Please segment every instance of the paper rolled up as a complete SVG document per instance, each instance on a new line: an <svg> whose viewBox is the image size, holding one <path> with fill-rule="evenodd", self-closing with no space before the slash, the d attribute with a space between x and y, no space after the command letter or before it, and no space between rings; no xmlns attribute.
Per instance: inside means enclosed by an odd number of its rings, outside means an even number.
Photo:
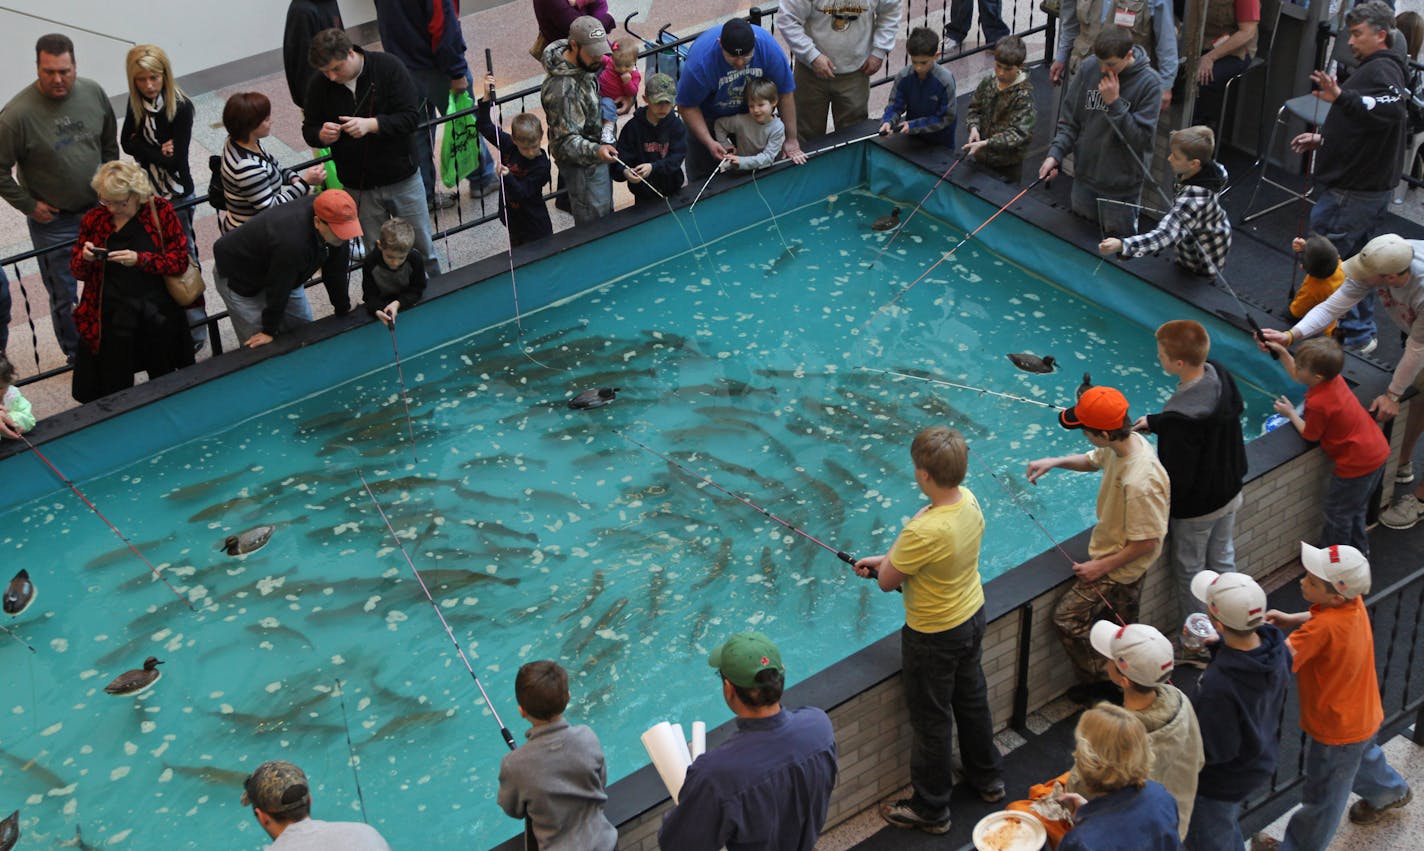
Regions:
<svg viewBox="0 0 1424 851"><path fill-rule="evenodd" d="M690 761L686 743L672 725L665 721L653 726L642 734L641 740L672 799L676 804Z"/></svg>
<svg viewBox="0 0 1424 851"><path fill-rule="evenodd" d="M705 722L699 721L694 721L691 726L692 732L691 757L694 761L706 751L706 726Z"/></svg>
<svg viewBox="0 0 1424 851"><path fill-rule="evenodd" d="M672 728L681 747L682 758L684 759L685 763L690 765L692 758L683 726L680 724L672 724Z"/></svg>

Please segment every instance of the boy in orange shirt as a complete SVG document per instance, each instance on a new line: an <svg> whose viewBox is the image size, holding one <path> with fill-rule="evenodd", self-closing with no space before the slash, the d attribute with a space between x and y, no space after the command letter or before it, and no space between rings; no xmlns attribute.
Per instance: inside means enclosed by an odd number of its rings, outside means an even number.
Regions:
<svg viewBox="0 0 1424 851"><path fill-rule="evenodd" d="M1349 809L1350 821L1364 825L1378 821L1383 811L1404 806L1412 799L1412 789L1388 763L1374 739L1383 717L1375 666L1372 630L1362 596L1371 585L1369 562L1357 549L1347 546L1314 547L1302 542L1301 559L1306 571L1301 580L1302 593L1311 610L1291 615L1274 609L1267 612L1266 621L1280 628L1296 630L1286 639L1297 680L1301 726L1307 734L1302 804L1288 824L1282 842L1259 834L1253 839L1252 850L1275 849L1323 851L1329 845L1352 789L1362 797Z"/></svg>

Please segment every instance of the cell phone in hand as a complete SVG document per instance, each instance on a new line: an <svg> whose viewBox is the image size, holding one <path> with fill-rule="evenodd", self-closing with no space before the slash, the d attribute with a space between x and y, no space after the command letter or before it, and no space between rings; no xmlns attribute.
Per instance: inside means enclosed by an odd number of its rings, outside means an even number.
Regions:
<svg viewBox="0 0 1424 851"><path fill-rule="evenodd" d="M105 248L95 247L90 250L96 260L103 262L107 262L108 250Z"/></svg>

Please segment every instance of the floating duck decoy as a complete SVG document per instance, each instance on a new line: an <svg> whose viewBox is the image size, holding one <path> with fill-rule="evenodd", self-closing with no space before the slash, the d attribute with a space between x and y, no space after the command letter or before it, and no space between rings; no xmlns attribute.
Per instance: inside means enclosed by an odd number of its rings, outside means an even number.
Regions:
<svg viewBox="0 0 1424 851"><path fill-rule="evenodd" d="M13 616L18 616L28 609L34 602L37 592L26 570L21 569L10 582L3 595L3 613Z"/></svg>
<svg viewBox="0 0 1424 851"><path fill-rule="evenodd" d="M238 556L250 554L266 545L276 528L270 525L264 525L250 529L238 534L227 536L219 548L223 550L230 556Z"/></svg>
<svg viewBox="0 0 1424 851"><path fill-rule="evenodd" d="M607 404L616 398L616 393L622 388L609 388L605 387L583 391L567 403L568 408L577 410L598 408Z"/></svg>
<svg viewBox="0 0 1424 851"><path fill-rule="evenodd" d="M872 230L877 231L885 231L892 230L900 226L900 209L896 206L889 215L883 216L875 220L871 226Z"/></svg>
<svg viewBox="0 0 1424 851"><path fill-rule="evenodd" d="M142 669L135 669L127 671L117 677L104 687L105 692L112 695L125 696L138 694L148 689L161 678L161 672L157 670L157 666L164 663L151 655L144 662Z"/></svg>
<svg viewBox="0 0 1424 851"><path fill-rule="evenodd" d="M1025 353L1014 353L1006 355L1018 369L1027 372L1041 374L1053 373L1055 366L1055 359L1051 356L1040 357Z"/></svg>
<svg viewBox="0 0 1424 851"><path fill-rule="evenodd" d="M20 837L19 818L19 811L15 810L0 823L0 851L10 851L17 843Z"/></svg>
<svg viewBox="0 0 1424 851"><path fill-rule="evenodd" d="M1076 396L1080 397L1093 386L1090 375L1090 373L1086 372L1083 375L1083 379L1076 391Z"/></svg>

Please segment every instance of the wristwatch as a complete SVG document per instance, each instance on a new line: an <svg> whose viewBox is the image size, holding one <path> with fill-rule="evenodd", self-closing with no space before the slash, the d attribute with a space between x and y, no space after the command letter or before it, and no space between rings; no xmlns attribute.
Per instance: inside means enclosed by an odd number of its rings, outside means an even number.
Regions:
<svg viewBox="0 0 1424 851"><path fill-rule="evenodd" d="M1397 403L1401 401L1402 394L1398 394L1388 390L1386 390L1385 394L1386 398L1393 402Z"/></svg>

